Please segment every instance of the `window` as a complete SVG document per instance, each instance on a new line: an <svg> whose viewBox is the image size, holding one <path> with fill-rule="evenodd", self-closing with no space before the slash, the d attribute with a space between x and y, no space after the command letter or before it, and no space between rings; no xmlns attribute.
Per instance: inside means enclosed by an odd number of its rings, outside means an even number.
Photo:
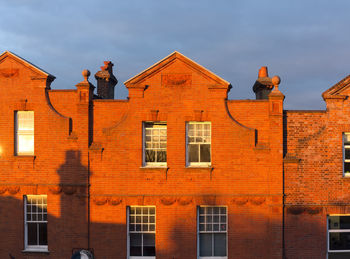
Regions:
<svg viewBox="0 0 350 259"><path fill-rule="evenodd" d="M349 176L350 178L350 133L343 133L343 159L344 163L343 164L343 168L344 176Z"/></svg>
<svg viewBox="0 0 350 259"><path fill-rule="evenodd" d="M128 244L129 248L128 250L130 258L144 257L151 258L155 258L155 235L156 231L155 206L130 206L128 209L129 218L128 227Z"/></svg>
<svg viewBox="0 0 350 259"><path fill-rule="evenodd" d="M211 122L188 122L187 125L187 140L186 138L187 146L187 166L211 166Z"/></svg>
<svg viewBox="0 0 350 259"><path fill-rule="evenodd" d="M167 158L167 127L166 123L157 122L144 122L144 154L143 158L144 162L143 161L144 166L166 166Z"/></svg>
<svg viewBox="0 0 350 259"><path fill-rule="evenodd" d="M215 257L220 258L227 258L227 208L224 206L200 206L198 209L198 247L199 258Z"/></svg>
<svg viewBox="0 0 350 259"><path fill-rule="evenodd" d="M328 259L341 259L350 258L350 215L332 215L328 217Z"/></svg>
<svg viewBox="0 0 350 259"><path fill-rule="evenodd" d="M48 251L47 232L47 195L28 195L24 197L24 216L25 224L25 250L34 251Z"/></svg>
<svg viewBox="0 0 350 259"><path fill-rule="evenodd" d="M34 155L34 112L32 111L17 111L15 115L15 151L16 155Z"/></svg>

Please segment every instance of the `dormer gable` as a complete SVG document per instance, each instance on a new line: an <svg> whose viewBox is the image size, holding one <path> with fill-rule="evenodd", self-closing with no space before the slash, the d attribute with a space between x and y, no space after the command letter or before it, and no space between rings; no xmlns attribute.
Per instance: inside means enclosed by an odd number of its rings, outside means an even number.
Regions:
<svg viewBox="0 0 350 259"><path fill-rule="evenodd" d="M173 53L151 66L135 76L124 82L125 85L128 89L133 88L139 88L143 89L146 87L144 82L151 77L159 73L171 65L178 61L182 62L192 70L211 81L210 86L211 88L225 89L230 90L231 84L207 69L180 53L175 50ZM168 75L164 75L162 78L163 83L167 84L180 85L188 83L192 79L185 75L186 74L180 75L175 73L169 77Z"/></svg>
<svg viewBox="0 0 350 259"><path fill-rule="evenodd" d="M0 77L11 79L9 78L15 78L19 76L18 74L20 70L24 70L28 71L29 79L32 80L36 80L43 81L45 84L39 84L49 89L50 89L50 85L55 78L56 77L52 75L35 65L21 57L9 51L4 51L0 56Z"/></svg>
<svg viewBox="0 0 350 259"><path fill-rule="evenodd" d="M347 99L350 94L350 75L349 75L343 79L330 88L324 92L323 92L322 96L325 101L328 99Z"/></svg>

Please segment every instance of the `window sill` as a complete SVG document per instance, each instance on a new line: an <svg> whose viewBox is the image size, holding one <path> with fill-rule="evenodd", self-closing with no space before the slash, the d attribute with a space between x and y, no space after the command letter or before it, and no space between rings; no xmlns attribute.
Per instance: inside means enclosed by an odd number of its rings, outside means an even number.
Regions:
<svg viewBox="0 0 350 259"><path fill-rule="evenodd" d="M205 256L203 257L199 257L199 259L214 259L212 258L217 259L227 259L227 256Z"/></svg>
<svg viewBox="0 0 350 259"><path fill-rule="evenodd" d="M149 165L145 166L140 167L140 169L168 169L167 165L163 166Z"/></svg>
<svg viewBox="0 0 350 259"><path fill-rule="evenodd" d="M184 168L189 169L211 169L215 168L210 165L190 165L192 166L187 166Z"/></svg>
<svg viewBox="0 0 350 259"><path fill-rule="evenodd" d="M34 159L37 157L34 155L14 155L14 158L17 159Z"/></svg>
<svg viewBox="0 0 350 259"><path fill-rule="evenodd" d="M48 254L50 253L48 249L49 248L27 248L23 250L22 249L22 253L44 253Z"/></svg>

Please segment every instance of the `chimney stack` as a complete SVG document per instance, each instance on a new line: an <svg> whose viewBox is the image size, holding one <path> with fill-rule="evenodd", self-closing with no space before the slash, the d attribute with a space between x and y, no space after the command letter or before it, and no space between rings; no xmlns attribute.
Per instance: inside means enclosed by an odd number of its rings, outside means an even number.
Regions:
<svg viewBox="0 0 350 259"><path fill-rule="evenodd" d="M258 78L255 83L253 87L253 91L254 91L256 95L256 99L268 99L268 97L273 88L272 78L268 77L268 70L266 66L262 66L264 67L261 67L258 73Z"/></svg>
<svg viewBox="0 0 350 259"><path fill-rule="evenodd" d="M114 99L114 88L118 81L114 75L113 74L112 68L114 64L110 61L104 61L104 66L101 66L101 70L96 73L95 77L97 81L97 94L100 98L105 99Z"/></svg>

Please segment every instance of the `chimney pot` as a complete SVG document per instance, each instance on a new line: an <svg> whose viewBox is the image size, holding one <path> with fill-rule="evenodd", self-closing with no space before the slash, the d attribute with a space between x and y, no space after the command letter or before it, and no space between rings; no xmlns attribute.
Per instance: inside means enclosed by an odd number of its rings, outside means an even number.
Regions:
<svg viewBox="0 0 350 259"><path fill-rule="evenodd" d="M268 70L267 66L262 66L259 71L258 76L259 78L264 77L268 77Z"/></svg>

